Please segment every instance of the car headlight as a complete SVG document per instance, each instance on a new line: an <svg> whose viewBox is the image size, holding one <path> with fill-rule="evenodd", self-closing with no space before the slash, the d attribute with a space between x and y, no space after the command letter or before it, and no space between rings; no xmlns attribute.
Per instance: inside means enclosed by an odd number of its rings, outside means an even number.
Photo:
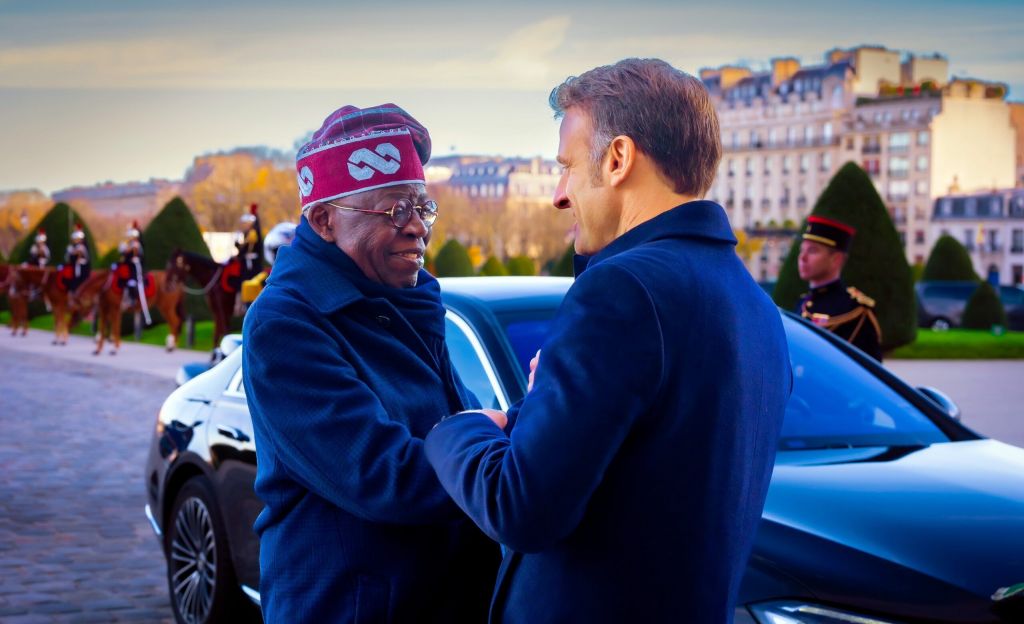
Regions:
<svg viewBox="0 0 1024 624"><path fill-rule="evenodd" d="M781 601L776 602L757 604L748 606L759 624L896 624L892 621L879 619L874 617L861 615L828 607L797 601Z"/></svg>

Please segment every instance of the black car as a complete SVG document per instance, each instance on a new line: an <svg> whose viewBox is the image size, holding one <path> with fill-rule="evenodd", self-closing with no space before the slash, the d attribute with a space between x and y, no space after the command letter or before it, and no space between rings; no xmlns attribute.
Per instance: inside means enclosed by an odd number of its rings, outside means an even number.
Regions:
<svg viewBox="0 0 1024 624"><path fill-rule="evenodd" d="M918 313L918 326L942 330L961 326L962 317L968 301L978 287L978 282L970 281L922 281L915 285ZM1024 289L1016 286L999 286L998 291L1007 316L1007 329L1018 331L1024 330Z"/></svg>
<svg viewBox="0 0 1024 624"><path fill-rule="evenodd" d="M782 312L796 385L787 409L769 495L734 617L739 624L799 624L927 622L1023 622L1024 538L1024 450L981 437L959 424L956 406L936 390L910 388L869 357L787 312ZM236 610L245 597L258 605L258 540L251 527L263 504L254 496L255 454L252 428L241 382L241 349L236 349L215 367L174 391L161 409L146 470L147 514L165 549L173 607L179 622L239 621L244 614ZM442 279L450 353L462 377L485 405L505 409L524 395L529 360L544 340L569 278L501 278Z"/></svg>

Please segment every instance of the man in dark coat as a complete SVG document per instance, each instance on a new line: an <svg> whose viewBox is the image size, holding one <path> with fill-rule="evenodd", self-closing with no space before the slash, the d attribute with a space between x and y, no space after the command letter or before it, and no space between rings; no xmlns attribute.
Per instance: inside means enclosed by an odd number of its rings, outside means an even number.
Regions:
<svg viewBox="0 0 1024 624"><path fill-rule="evenodd" d="M254 527L260 538L260 590L264 620L269 624L297 622L451 623L484 621L500 555L499 546L486 538L448 497L423 454L423 438L443 415L479 405L455 373L445 344L444 317L438 282L422 269L424 253L437 212L435 203L426 196L423 167L430 155L430 139L425 129L399 107L387 105L362 110L349 106L334 112L296 157L303 212L293 243L280 249L264 291L247 313L244 324L244 382L254 427L257 452L256 492L266 505Z"/></svg>
<svg viewBox="0 0 1024 624"><path fill-rule="evenodd" d="M552 92L551 105L562 118L558 159L564 170L553 201L558 209L571 209L577 221L576 251L591 258L567 294L541 352L532 390L508 415L490 410L467 412L444 419L427 437L426 454L451 496L488 535L508 547L492 602L491 621L520 623L730 622L769 484L784 407L793 384L779 311L742 266L725 211L713 202L699 200L711 185L722 150L716 113L701 82L659 60L630 59L571 78Z"/></svg>
<svg viewBox="0 0 1024 624"><path fill-rule="evenodd" d="M797 304L796 311L803 317L828 330L857 347L878 361L882 361L881 340L881 329L874 313L875 301L854 287L846 287L841 277L856 230L850 226L834 219L812 215L803 234L798 259L798 271L801 278L809 283L810 289Z"/></svg>

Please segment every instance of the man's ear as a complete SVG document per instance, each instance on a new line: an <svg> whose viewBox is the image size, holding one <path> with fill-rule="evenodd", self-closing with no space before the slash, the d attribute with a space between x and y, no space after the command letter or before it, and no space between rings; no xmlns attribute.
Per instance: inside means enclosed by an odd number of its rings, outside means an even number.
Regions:
<svg viewBox="0 0 1024 624"><path fill-rule="evenodd" d="M612 140L608 147L603 165L606 171L610 186L615 187L620 185L628 178L636 163L637 151L635 143L629 136L619 135Z"/></svg>
<svg viewBox="0 0 1024 624"><path fill-rule="evenodd" d="M307 216L307 220L315 233L325 241L330 242L334 241L333 230L332 215L333 211L327 206L323 204L317 204L309 209Z"/></svg>

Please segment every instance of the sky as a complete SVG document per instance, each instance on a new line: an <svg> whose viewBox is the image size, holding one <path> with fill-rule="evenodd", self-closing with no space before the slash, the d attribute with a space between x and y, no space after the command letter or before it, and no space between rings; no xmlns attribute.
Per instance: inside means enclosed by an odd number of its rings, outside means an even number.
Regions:
<svg viewBox="0 0 1024 624"><path fill-rule="evenodd" d="M738 62L760 70L775 56L795 56L805 64L820 64L827 49L873 43L916 54L942 53L950 59L951 74L1006 82L1012 100L1024 100L1024 2L920 0L726 2L573 0L445 2L378 0L373 2L188 0L161 2L146 0L0 0L0 190L36 188L48 193L71 186L161 178L181 179L195 156L257 144L290 151L335 109L347 104L363 107L393 101L430 129L435 154L466 153L553 157L557 150L557 125L547 104L549 90L567 77L629 56L660 57L686 72Z"/></svg>

